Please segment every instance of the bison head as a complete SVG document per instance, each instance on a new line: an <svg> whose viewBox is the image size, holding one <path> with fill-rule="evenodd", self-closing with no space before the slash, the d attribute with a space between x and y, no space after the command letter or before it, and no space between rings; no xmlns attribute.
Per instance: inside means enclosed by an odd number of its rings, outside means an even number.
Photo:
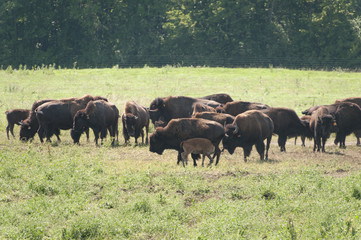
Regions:
<svg viewBox="0 0 361 240"><path fill-rule="evenodd" d="M155 121L154 126L155 128L160 127L164 127L168 124L167 123L162 121L163 120L157 120L159 121Z"/></svg>
<svg viewBox="0 0 361 240"><path fill-rule="evenodd" d="M123 114L122 118L123 124L124 122L124 127L125 127L129 135L130 136L134 137L135 135L135 131L138 118L139 117L132 114Z"/></svg>
<svg viewBox="0 0 361 240"><path fill-rule="evenodd" d="M88 125L88 121L89 117L84 111L80 110L75 114L73 122L73 128L71 131L71 136L74 142L74 143L78 143L81 135L89 126Z"/></svg>
<svg viewBox="0 0 361 240"><path fill-rule="evenodd" d="M241 146L242 141L241 143L242 138L237 125L229 124L225 126L225 137L224 137L222 142L223 142L224 149L227 149L230 154L233 154L236 148L236 147Z"/></svg>
<svg viewBox="0 0 361 240"><path fill-rule="evenodd" d="M321 124L321 132L322 136L327 136L328 138L331 132L332 128L337 127L335 126L334 125L334 120L332 116L330 115L324 115L319 117L319 121Z"/></svg>
<svg viewBox="0 0 361 240"><path fill-rule="evenodd" d="M36 133L38 128L38 124L32 124L26 121L22 121L21 123L20 132L20 140L27 141L35 136Z"/></svg>
<svg viewBox="0 0 361 240"><path fill-rule="evenodd" d="M150 149L149 147L150 152L154 152L159 154L161 155L165 149L165 144L163 139L162 138L160 133L156 131L154 131L150 136Z"/></svg>

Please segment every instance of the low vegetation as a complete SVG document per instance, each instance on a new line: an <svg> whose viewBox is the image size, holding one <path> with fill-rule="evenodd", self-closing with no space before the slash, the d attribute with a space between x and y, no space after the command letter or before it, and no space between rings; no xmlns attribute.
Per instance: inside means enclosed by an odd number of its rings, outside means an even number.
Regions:
<svg viewBox="0 0 361 240"><path fill-rule="evenodd" d="M313 153L313 142L306 141L306 147L300 147L301 141L294 145L294 139L287 140L287 153L280 153L277 143L277 136L273 137L268 162L260 161L257 152L253 150L247 164L243 160L243 152L238 147L234 155L223 152L219 165L208 168L176 165L177 152L170 150L161 155L149 152L147 145L135 145L133 138L128 146L120 134L120 143L113 147L108 140L102 146L96 147L92 139L88 143L83 135L80 140L80 146L73 144L68 131L62 131L61 141L41 144L37 136L33 142L25 143L13 138L7 141L5 113L0 118L0 238L9 239L232 239L359 239L361 235L361 174L360 147L355 146L356 141L354 135L347 138L347 149L340 149L333 145L334 135L328 140L325 153ZM165 68L70 70L26 70L0 71L0 109L3 113L10 108L29 108L35 99L62 98L88 94L104 96L117 105L122 114L125 101L132 100L147 106L155 97L172 95L203 96L214 93L227 92L236 100L240 99L261 102L273 106L291 107L298 113L312 105L333 103L336 99L359 95L361 74L338 71L329 72L276 69ZM14 133L18 136L19 129L16 125Z"/></svg>

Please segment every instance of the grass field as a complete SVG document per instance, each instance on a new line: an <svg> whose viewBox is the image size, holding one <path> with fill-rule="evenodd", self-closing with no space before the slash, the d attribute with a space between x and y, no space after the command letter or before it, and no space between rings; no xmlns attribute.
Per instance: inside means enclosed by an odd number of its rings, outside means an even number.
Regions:
<svg viewBox="0 0 361 240"><path fill-rule="evenodd" d="M230 94L235 100L256 101L276 107L281 106L295 109L297 113L313 105L333 103L337 99L359 95L361 73L273 69L178 68L171 67L139 69L98 69L86 70L45 68L37 70L0 70L0 166L0 239L263 239L361 239L361 148L355 146L355 136L348 136L346 149L340 149L333 145L333 137L328 142L325 153L312 153L313 142L307 141L304 149L292 139L288 140L286 153L281 153L276 143L277 137L273 137L269 161L261 162L254 148L248 163L243 162L243 153L240 148L232 155L223 152L219 165L207 168L189 166L185 168L176 165L176 152L168 149L162 156L149 152L148 146L123 146L124 140L120 134L120 145L112 148L109 141L97 148L93 141L87 142L84 136L80 139L81 146L73 145L68 131L62 131L61 142L41 144L37 136L31 144L18 141L19 127L15 127L16 139L7 140L5 111L14 108L30 108L35 100L49 98L65 98L87 94L104 96L117 105L121 113L126 100L134 100L147 107L155 97L173 95L184 95L197 97L223 92Z"/></svg>

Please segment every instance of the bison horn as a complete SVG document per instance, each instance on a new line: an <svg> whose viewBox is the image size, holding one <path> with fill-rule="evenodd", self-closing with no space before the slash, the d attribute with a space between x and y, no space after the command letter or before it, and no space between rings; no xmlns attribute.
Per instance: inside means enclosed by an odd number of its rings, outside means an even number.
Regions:
<svg viewBox="0 0 361 240"><path fill-rule="evenodd" d="M236 134L239 130L238 126L239 125L235 124L235 131L234 129L233 134Z"/></svg>
<svg viewBox="0 0 361 240"><path fill-rule="evenodd" d="M22 119L19 123L19 125L23 126L24 124L23 125L23 121Z"/></svg>

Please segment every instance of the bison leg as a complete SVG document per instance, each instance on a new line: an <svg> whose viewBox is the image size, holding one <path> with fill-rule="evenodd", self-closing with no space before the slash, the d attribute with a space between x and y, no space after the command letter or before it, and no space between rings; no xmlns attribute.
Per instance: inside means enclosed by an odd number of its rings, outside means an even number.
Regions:
<svg viewBox="0 0 361 240"><path fill-rule="evenodd" d="M360 146L361 145L360 141L360 137L356 137L357 139L357 144L355 145Z"/></svg>
<svg viewBox="0 0 361 240"><path fill-rule="evenodd" d="M217 156L215 165L217 165L220 159L221 150L220 149L218 146L215 146L215 152L213 156L213 160L215 156Z"/></svg>
<svg viewBox="0 0 361 240"><path fill-rule="evenodd" d="M93 131L95 138L96 145L98 145L99 131L100 130L94 129L93 130Z"/></svg>
<svg viewBox="0 0 361 240"><path fill-rule="evenodd" d="M7 138L10 139L9 136L9 130L10 132L15 139L15 137L13 132L14 126L14 124L9 123L7 127L6 128L7 134Z"/></svg>
<svg viewBox="0 0 361 240"><path fill-rule="evenodd" d="M87 140L89 143L89 128L86 128L85 132L86 134Z"/></svg>
<svg viewBox="0 0 361 240"><path fill-rule="evenodd" d="M187 154L184 152L182 152L181 155L183 167L185 167L185 163L187 166L188 158L188 154Z"/></svg>
<svg viewBox="0 0 361 240"><path fill-rule="evenodd" d="M243 147L244 155L244 161L247 162L247 157L249 157L252 149L252 144L251 146L247 146Z"/></svg>
<svg viewBox="0 0 361 240"><path fill-rule="evenodd" d="M195 168L197 165L197 164L196 160L200 158L200 155L198 154L193 154L192 152L191 156L192 154L193 164Z"/></svg>
<svg viewBox="0 0 361 240"><path fill-rule="evenodd" d="M104 129L101 129L100 135L101 133L100 137L101 139L101 144L103 144L103 139L106 138L107 134L107 128L102 128Z"/></svg>
<svg viewBox="0 0 361 240"><path fill-rule="evenodd" d="M301 137L302 145L300 146L305 147L305 138L306 138L303 134Z"/></svg>
<svg viewBox="0 0 361 240"><path fill-rule="evenodd" d="M266 145L267 143L266 148L266 158L264 159L268 160L268 153L270 145L271 140L272 138L272 134L271 136L267 138L267 140Z"/></svg>
<svg viewBox="0 0 361 240"><path fill-rule="evenodd" d="M255 144L256 145L256 149L260 156L260 160L263 161L264 159L264 155L265 147L264 142L260 140L260 141Z"/></svg>
<svg viewBox="0 0 361 240"><path fill-rule="evenodd" d="M144 144L144 132L142 128L140 132L142 139L142 144Z"/></svg>
<svg viewBox="0 0 361 240"><path fill-rule="evenodd" d="M210 155L212 154L208 154L207 156L210 160L209 164L207 165L210 166L211 166L214 160L214 158ZM202 165L203 167L203 162Z"/></svg>
<svg viewBox="0 0 361 240"><path fill-rule="evenodd" d="M325 152L325 145L327 138L328 137L322 137L322 152Z"/></svg>
<svg viewBox="0 0 361 240"><path fill-rule="evenodd" d="M278 140L278 144L280 148L281 152L286 152L285 143L286 145L287 136L281 135L279 135Z"/></svg>
<svg viewBox="0 0 361 240"><path fill-rule="evenodd" d="M37 132L41 143L43 143L43 138L45 131L43 127L41 126L40 126Z"/></svg>
<svg viewBox="0 0 361 240"><path fill-rule="evenodd" d="M147 146L148 142L148 136L149 128L149 124L145 126L146 130L146 140L145 141Z"/></svg>

